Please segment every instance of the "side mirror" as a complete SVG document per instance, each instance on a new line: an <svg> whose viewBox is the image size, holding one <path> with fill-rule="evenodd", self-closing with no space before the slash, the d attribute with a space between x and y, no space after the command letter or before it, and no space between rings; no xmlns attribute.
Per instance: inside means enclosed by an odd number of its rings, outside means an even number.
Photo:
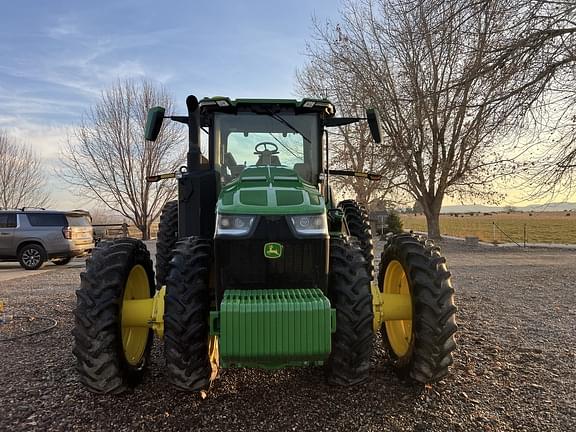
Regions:
<svg viewBox="0 0 576 432"><path fill-rule="evenodd" d="M165 113L165 108L159 106L151 108L148 112L146 124L145 129L145 140L155 141L159 134L163 121Z"/></svg>
<svg viewBox="0 0 576 432"><path fill-rule="evenodd" d="M375 109L366 109L366 115L370 131L373 139L375 143L380 144L381 142L381 134L380 121L378 113Z"/></svg>

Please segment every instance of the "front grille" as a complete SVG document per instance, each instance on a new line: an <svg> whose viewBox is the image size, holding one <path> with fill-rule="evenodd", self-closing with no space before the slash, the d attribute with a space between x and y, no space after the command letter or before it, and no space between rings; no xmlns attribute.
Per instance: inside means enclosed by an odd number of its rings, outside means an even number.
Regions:
<svg viewBox="0 0 576 432"><path fill-rule="evenodd" d="M328 270L327 251L328 240L320 238L296 239L292 233L284 217L261 217L253 235L247 239L215 239L216 268L220 270L217 283L219 291L230 289L252 290L257 289L277 289L318 288L325 291ZM276 242L283 245L283 253L281 258L275 259L269 259L264 256L264 247L267 242Z"/></svg>

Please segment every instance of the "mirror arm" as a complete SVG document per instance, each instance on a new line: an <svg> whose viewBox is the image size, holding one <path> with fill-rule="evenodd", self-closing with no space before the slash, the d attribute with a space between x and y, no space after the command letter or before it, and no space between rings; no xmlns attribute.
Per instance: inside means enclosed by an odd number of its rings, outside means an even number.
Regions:
<svg viewBox="0 0 576 432"><path fill-rule="evenodd" d="M187 116L167 116L163 118L168 118L172 120L180 123L187 124L189 120Z"/></svg>
<svg viewBox="0 0 576 432"><path fill-rule="evenodd" d="M368 118L360 117L342 117L338 118L329 118L324 120L323 123L325 127L330 127L341 126L358 122L362 120L366 120Z"/></svg>
<svg viewBox="0 0 576 432"><path fill-rule="evenodd" d="M345 176L355 177L362 178L366 178L369 180L378 181L382 179L382 175L376 173L366 172L362 172L347 170L330 169L325 171L327 174Z"/></svg>

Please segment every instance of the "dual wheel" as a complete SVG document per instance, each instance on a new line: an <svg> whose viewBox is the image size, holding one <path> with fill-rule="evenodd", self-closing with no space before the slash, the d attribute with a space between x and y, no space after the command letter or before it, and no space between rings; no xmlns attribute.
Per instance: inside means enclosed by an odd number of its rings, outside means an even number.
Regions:
<svg viewBox="0 0 576 432"><path fill-rule="evenodd" d="M87 262L86 271L81 274L81 285L77 293L77 306L75 311L74 346L73 351L81 382L90 390L97 393L121 393L133 387L141 381L148 364L154 334L150 327L132 323L128 304L132 300L147 300L153 298L156 291L151 259L148 251L141 241L133 239L120 239L109 242L101 242ZM218 348L215 338L209 336L208 319L210 304L208 284L211 242L197 239L188 239L177 244L167 280L168 292L165 298L164 330L167 379L182 390L195 391L207 390L217 372L218 362Z"/></svg>
<svg viewBox="0 0 576 432"><path fill-rule="evenodd" d="M454 292L446 266L446 259L442 257L438 248L409 234L401 234L388 237L382 252L377 280L378 290L383 299L390 295L406 299L411 311L410 318L385 320L380 329L385 348L394 368L401 376L410 378L420 383L431 383L442 379L448 372L448 367L453 363L452 354L456 347L454 336L457 329L455 318ZM356 247L362 256L367 274L371 276L374 256L371 233L367 213L364 207L352 200L347 200L340 203L350 235L356 240ZM337 320L337 328L341 322Z"/></svg>

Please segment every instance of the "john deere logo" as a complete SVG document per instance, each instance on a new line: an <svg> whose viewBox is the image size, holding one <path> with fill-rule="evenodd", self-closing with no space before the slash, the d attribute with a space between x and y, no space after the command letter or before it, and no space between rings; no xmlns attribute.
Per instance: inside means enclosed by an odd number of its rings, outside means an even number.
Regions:
<svg viewBox="0 0 576 432"><path fill-rule="evenodd" d="M276 259L281 257L283 252L283 245L279 243L266 243L264 246L264 256L267 258L272 259Z"/></svg>

